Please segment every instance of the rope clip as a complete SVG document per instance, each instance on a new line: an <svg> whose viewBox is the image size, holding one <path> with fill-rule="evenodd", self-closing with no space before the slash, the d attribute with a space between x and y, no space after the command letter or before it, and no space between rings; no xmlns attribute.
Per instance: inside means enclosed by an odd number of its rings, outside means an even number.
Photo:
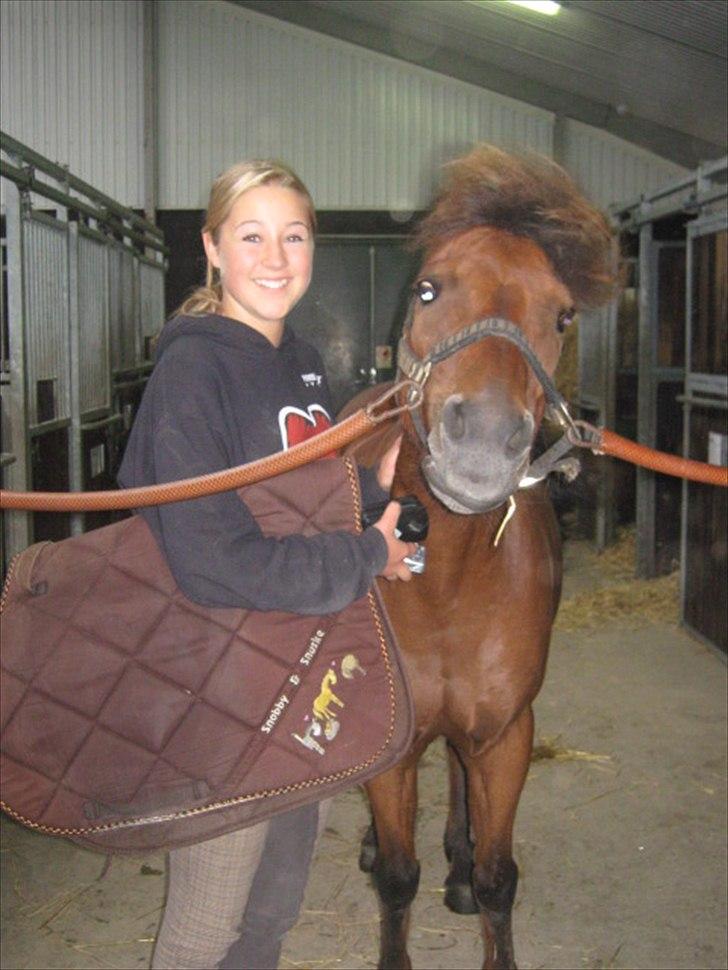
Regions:
<svg viewBox="0 0 728 970"><path fill-rule="evenodd" d="M594 454L601 454L605 453L601 450L602 440L602 431L591 424L583 420L572 420L572 426L566 429L566 437L573 446L591 449Z"/></svg>
<svg viewBox="0 0 728 970"><path fill-rule="evenodd" d="M365 409L366 416L374 423L378 424L404 412L413 410L422 404L424 393L422 386L414 380L406 379L395 384L374 401L367 405ZM401 391L405 391L404 404L385 410L381 413L375 413L381 408L385 407L392 399L396 399Z"/></svg>

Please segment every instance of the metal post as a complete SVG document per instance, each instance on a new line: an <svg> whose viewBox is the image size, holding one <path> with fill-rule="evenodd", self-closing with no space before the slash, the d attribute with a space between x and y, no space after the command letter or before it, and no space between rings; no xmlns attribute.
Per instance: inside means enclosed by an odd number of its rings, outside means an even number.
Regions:
<svg viewBox="0 0 728 970"><path fill-rule="evenodd" d="M71 491L83 491L83 463L80 396L80 330L79 307L79 241L78 224L70 221L67 228L69 341L69 391L70 401L69 454L69 483ZM83 533L84 518L82 513L73 513L70 517L70 528L72 536Z"/></svg>
<svg viewBox="0 0 728 970"><path fill-rule="evenodd" d="M139 256L134 252L132 259L132 281L134 328L134 354L133 365L136 366L143 362L144 358L144 342L142 334L142 295L141 266Z"/></svg>
<svg viewBox="0 0 728 970"><path fill-rule="evenodd" d="M10 490L25 491L29 488L30 442L28 431L25 368L25 300L23 270L23 234L22 213L23 199L21 191L15 183L5 180L7 259L9 382L3 389L3 431L7 436L4 442L4 450L15 455L15 461L3 470L5 486ZM4 513L5 523L6 554L9 560L32 542L30 513L16 511Z"/></svg>
<svg viewBox="0 0 728 970"><path fill-rule="evenodd" d="M640 228L639 241L638 353L637 398L637 437L639 442L653 448L656 444L656 382L655 377L657 330L657 270L656 249L653 243L652 223L646 223ZM653 577L655 573L655 473L638 467L636 480L636 574L640 577Z"/></svg>
<svg viewBox="0 0 728 970"><path fill-rule="evenodd" d="M683 402L683 456L690 457L691 417L691 396L689 392L690 376L693 370L692 361L692 336L694 264L694 234L688 226L687 235L686 273L685 328L685 376ZM680 622L685 625L685 615L687 584L688 519L689 485L687 479L682 479L681 512L679 596L680 594Z"/></svg>
<svg viewBox="0 0 728 970"><path fill-rule="evenodd" d="M157 194L158 190L158 142L157 109L157 67L158 63L157 42L157 16L155 0L144 0L143 9L143 145L144 213L147 220L152 223L156 223Z"/></svg>
<svg viewBox="0 0 728 970"><path fill-rule="evenodd" d="M567 142L566 119L563 114L556 113L553 118L552 141L552 158L558 164L564 166L566 163L566 148Z"/></svg>
<svg viewBox="0 0 728 970"><path fill-rule="evenodd" d="M601 343L602 359L602 387L600 393L602 405L600 421L605 427L614 428L616 415L616 395L618 307L616 300L605 309ZM602 551L614 541L616 529L614 464L611 460L603 463L597 486L597 501L595 539L597 550Z"/></svg>
<svg viewBox="0 0 728 970"><path fill-rule="evenodd" d="M376 303L376 248L373 244L369 246L369 330L368 351L369 355L368 368L368 382L371 384L376 383Z"/></svg>

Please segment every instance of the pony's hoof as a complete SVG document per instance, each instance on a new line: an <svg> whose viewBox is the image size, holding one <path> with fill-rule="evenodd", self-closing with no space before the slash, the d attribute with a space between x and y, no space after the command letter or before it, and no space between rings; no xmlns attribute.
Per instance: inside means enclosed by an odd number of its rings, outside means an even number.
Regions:
<svg viewBox="0 0 728 970"><path fill-rule="evenodd" d="M374 845L370 845L363 843L360 850L359 863L360 870L365 873L372 873L376 856L376 848Z"/></svg>
<svg viewBox="0 0 728 970"><path fill-rule="evenodd" d="M446 906L452 911L461 915L477 915L480 911L470 884L462 883L455 883L448 885L446 882L446 887L444 899Z"/></svg>
<svg viewBox="0 0 728 970"><path fill-rule="evenodd" d="M359 867L362 872L368 873L372 873L377 852L377 843L376 834L372 823L368 828L362 840L360 848Z"/></svg>

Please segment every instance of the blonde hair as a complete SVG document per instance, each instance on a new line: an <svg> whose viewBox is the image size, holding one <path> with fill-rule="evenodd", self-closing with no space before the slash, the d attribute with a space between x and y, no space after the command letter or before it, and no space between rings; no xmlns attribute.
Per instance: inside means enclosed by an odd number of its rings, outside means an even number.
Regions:
<svg viewBox="0 0 728 970"><path fill-rule="evenodd" d="M307 205L312 233L316 231L316 217L312 198L306 186L291 168L278 161L263 159L252 159L235 164L218 176L212 184L203 231L209 233L214 243L218 243L222 225L228 217L234 205L245 192L264 185L275 185L292 189L301 195ZM181 305L174 314L199 315L219 312L222 301L222 291L219 273L207 259L206 284L197 288Z"/></svg>

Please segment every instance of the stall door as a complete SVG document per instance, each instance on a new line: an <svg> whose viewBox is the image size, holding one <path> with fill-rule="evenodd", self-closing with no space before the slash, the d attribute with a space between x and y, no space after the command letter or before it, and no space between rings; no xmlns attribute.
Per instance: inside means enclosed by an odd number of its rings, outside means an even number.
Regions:
<svg viewBox="0 0 728 970"><path fill-rule="evenodd" d="M646 276L641 282L638 338L636 431L639 442L669 453L679 453L682 441L682 412L681 397L684 387L685 365L686 249L685 241L667 241L650 238L640 256L640 265ZM681 486L677 479L637 467L636 474L636 558L637 576L651 577L672 572L679 563ZM656 225L649 225L650 232L656 231Z"/></svg>
<svg viewBox="0 0 728 970"><path fill-rule="evenodd" d="M725 213L698 220L688 227L688 291L686 337L687 369L684 405L684 452L688 457L717 464L727 464L728 434L727 420L728 406L728 349L726 335L728 328L728 218ZM728 638L725 591L728 585L727 550L728 514L727 490L718 487L686 482L683 486L682 543L682 617L685 625L710 643L728 653Z"/></svg>

